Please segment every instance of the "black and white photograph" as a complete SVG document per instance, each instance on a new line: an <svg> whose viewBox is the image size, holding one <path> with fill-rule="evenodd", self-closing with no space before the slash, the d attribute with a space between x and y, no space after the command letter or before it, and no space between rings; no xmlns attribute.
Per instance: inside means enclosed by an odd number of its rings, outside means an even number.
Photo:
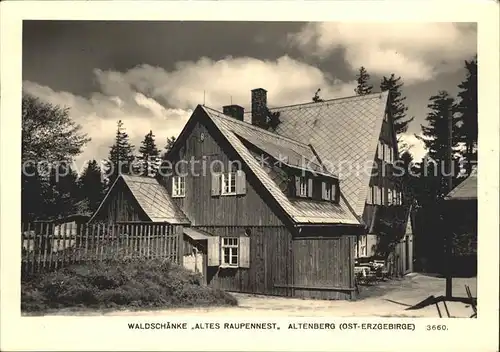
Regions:
<svg viewBox="0 0 500 352"><path fill-rule="evenodd" d="M478 70L484 57L478 51L478 23L463 21L375 22L325 21L161 20L75 20L63 19L23 19L22 24L22 77L18 116L21 144L2 143L2 147L20 151L20 161L9 165L10 172L20 166L20 201L16 247L7 250L20 252L19 261L10 263L19 275L19 309L22 317L128 317L127 333L135 329L219 329L293 330L342 328L342 323L317 323L304 317L385 318L395 331L419 329L417 318L437 319L426 330L449 330L446 321L482 319L478 309L484 289L478 289L478 227L478 189L478 176L493 166L482 160L478 134ZM146 327L137 319L145 315L150 319L196 317L198 323L157 323L158 327ZM269 318L303 318L300 323L278 325ZM229 317L244 319L236 323L211 323L211 319ZM482 282L488 282L488 271L480 273ZM252 321L252 317L266 317L266 322ZM496 258L484 259L496 266Z"/></svg>

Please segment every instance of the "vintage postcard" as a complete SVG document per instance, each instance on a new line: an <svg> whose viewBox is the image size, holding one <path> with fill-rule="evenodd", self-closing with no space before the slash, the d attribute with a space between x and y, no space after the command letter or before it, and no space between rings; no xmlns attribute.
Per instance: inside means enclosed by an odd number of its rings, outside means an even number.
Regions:
<svg viewBox="0 0 500 352"><path fill-rule="evenodd" d="M498 3L313 2L2 2L1 132L2 350L367 350L454 350L495 351L498 346L498 13Z"/></svg>

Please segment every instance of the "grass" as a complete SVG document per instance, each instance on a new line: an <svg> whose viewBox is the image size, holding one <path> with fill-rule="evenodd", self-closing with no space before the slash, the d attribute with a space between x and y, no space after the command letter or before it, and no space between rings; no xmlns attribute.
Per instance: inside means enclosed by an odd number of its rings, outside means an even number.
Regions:
<svg viewBox="0 0 500 352"><path fill-rule="evenodd" d="M122 308L136 309L141 308L155 308L215 306L232 306L237 305L237 300L231 295L221 290L202 285L200 276L168 261L160 260L120 260L71 266L54 272L43 274L28 281L22 282L21 293L21 312L42 312L55 309L70 308L91 308L100 309L113 308L117 309Z"/></svg>

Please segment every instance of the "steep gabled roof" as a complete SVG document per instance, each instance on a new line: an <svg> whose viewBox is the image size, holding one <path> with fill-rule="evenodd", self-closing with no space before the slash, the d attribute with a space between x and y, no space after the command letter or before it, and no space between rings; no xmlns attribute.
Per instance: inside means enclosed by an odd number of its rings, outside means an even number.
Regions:
<svg viewBox="0 0 500 352"><path fill-rule="evenodd" d="M275 142L299 152L299 150L307 155L311 155L312 152L310 147L303 143L256 128L256 127L227 116L215 110L205 107L199 106L216 126L234 149L271 195L290 218L298 224L340 224L359 225L359 222L342 197L339 204L335 204L328 202L318 202L306 200L290 200L281 190L242 142L239 136L243 134L248 137L251 133L256 133L266 137L262 138L275 138Z"/></svg>
<svg viewBox="0 0 500 352"><path fill-rule="evenodd" d="M445 198L445 200L477 200L477 168L474 167L471 172L469 176L451 191Z"/></svg>
<svg viewBox="0 0 500 352"><path fill-rule="evenodd" d="M122 179L130 191L140 207L152 222L166 222L172 224L190 224L189 220L185 215L176 205L172 200L166 190L155 178L140 176L124 175L120 175L113 184L99 207L90 220L91 222L103 205L120 179Z"/></svg>
<svg viewBox="0 0 500 352"><path fill-rule="evenodd" d="M323 167L314 152L311 145L307 145L298 141L277 134L238 120L231 118L232 130L237 136L268 154L281 163L288 166L323 174L330 177L337 177L331 173Z"/></svg>
<svg viewBox="0 0 500 352"><path fill-rule="evenodd" d="M340 176L342 192L358 217L362 216L366 200L371 172L365 171L367 167L371 168L375 157L378 142L386 110L388 96L387 92L329 100L323 102L302 104L285 107L280 107L269 109L274 112L280 111L280 123L275 131L280 135L290 137L305 144L311 144L314 148L322 162L331 172Z"/></svg>

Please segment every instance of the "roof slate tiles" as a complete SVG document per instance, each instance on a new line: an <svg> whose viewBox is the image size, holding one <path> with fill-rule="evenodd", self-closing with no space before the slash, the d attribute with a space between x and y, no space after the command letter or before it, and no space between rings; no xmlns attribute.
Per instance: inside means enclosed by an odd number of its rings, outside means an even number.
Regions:
<svg viewBox="0 0 500 352"><path fill-rule="evenodd" d="M281 122L275 132L283 136L291 137L305 144L311 144L314 148L325 167L331 172L338 175L341 181L341 191L358 216L362 216L369 187L370 172L365 171L365 167L371 168L375 156L377 145L383 122L388 98L388 92L379 93L305 104L269 109L274 112L279 111Z"/></svg>
<svg viewBox="0 0 500 352"><path fill-rule="evenodd" d="M125 175L121 176L139 204L149 218L154 222L167 222L171 224L189 224L190 222L183 212L180 210L172 200L166 190L156 179L149 177Z"/></svg>
<svg viewBox="0 0 500 352"><path fill-rule="evenodd" d="M445 198L447 200L477 200L477 168L473 168L469 176L451 191Z"/></svg>
<svg viewBox="0 0 500 352"><path fill-rule="evenodd" d="M313 206L309 200L290 200L255 158L253 154L247 149L238 136L244 128L246 133L258 133L267 137L270 133L249 124L243 125L243 123L233 118L226 116L219 112L206 107L202 107L207 116L212 120L243 160L280 205L285 212L297 223L304 224L330 223L359 225L359 222L342 199L339 204L335 204L327 202L318 202ZM286 143L290 146L292 144L304 151L311 150L306 144L294 141L285 137L272 134L278 143Z"/></svg>

